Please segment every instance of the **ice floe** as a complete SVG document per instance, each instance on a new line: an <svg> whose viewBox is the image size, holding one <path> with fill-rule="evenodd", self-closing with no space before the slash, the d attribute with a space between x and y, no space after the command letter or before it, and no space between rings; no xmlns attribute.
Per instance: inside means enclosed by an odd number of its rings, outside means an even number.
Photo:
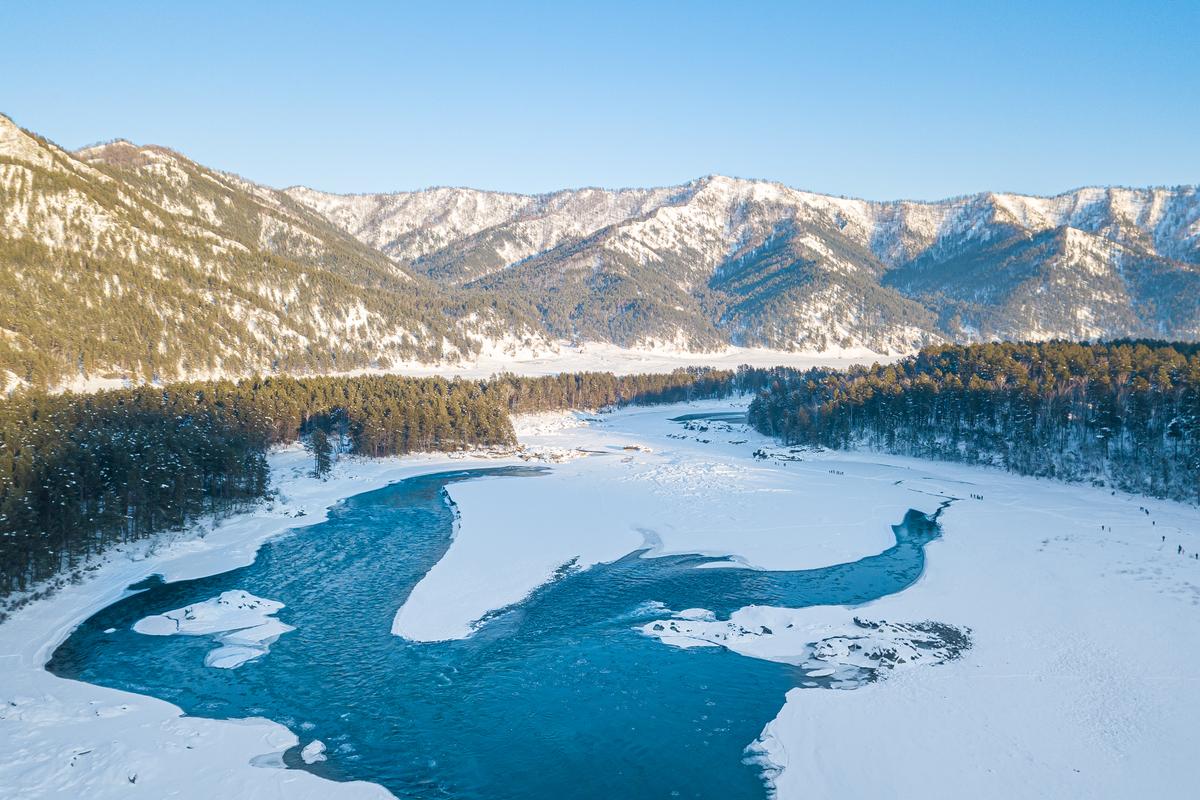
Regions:
<svg viewBox="0 0 1200 800"><path fill-rule="evenodd" d="M285 605L277 601L257 597L243 590L230 590L206 601L141 619L132 627L136 632L147 635L166 636L172 635L211 636L222 645L206 654L205 665L215 668L231 669L268 654L271 645L282 635L295 629L273 617Z"/></svg>
<svg viewBox="0 0 1200 800"><path fill-rule="evenodd" d="M320 740L313 740L301 750L301 759L307 764L311 764L327 760L327 756L325 755L326 745Z"/></svg>
<svg viewBox="0 0 1200 800"><path fill-rule="evenodd" d="M750 606L735 611L728 620L717 620L711 612L692 608L642 625L640 631L675 647L720 646L744 655L798 665L809 679L827 679L814 684L835 688L853 688L881 677L894 670L944 663L959 656L970 643L970 631L956 626L930 621L903 623L867 620L842 607L816 606L798 609Z"/></svg>

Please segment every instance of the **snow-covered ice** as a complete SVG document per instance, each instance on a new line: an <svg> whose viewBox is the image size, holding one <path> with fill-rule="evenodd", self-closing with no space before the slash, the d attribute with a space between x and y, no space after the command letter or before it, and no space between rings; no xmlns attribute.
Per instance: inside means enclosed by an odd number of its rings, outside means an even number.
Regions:
<svg viewBox="0 0 1200 800"><path fill-rule="evenodd" d="M141 619L132 627L136 632L148 635L211 635L221 646L209 652L204 660L208 667L231 669L267 654L273 642L294 628L273 617L283 607L282 603L257 597L242 590L230 590L213 599Z"/></svg>
<svg viewBox="0 0 1200 800"><path fill-rule="evenodd" d="M688 410L687 406L623 410L580 428L571 423L584 415L568 414L557 429L543 418L527 441L530 447L572 446L592 455L556 466L548 476L531 480L487 479L449 486L462 521L447 555L420 581L396 616L392 631L410 639L432 641L467 636L482 616L522 599L565 566L580 569L647 547L655 554L695 553L728 556L748 566L778 569L806 569L848 561L884 550L893 542L890 526L899 521L912 501L912 492L887 480L868 478L873 491L848 509L835 489L842 479L812 474L801 484L785 468L750 456L764 440L724 423L711 423L703 433L679 439L685 429L667 418Z"/></svg>
<svg viewBox="0 0 1200 800"><path fill-rule="evenodd" d="M325 755L326 745L320 740L313 740L301 750L301 759L307 764L311 764L327 760L327 756Z"/></svg>
<svg viewBox="0 0 1200 800"><path fill-rule="evenodd" d="M798 609L751 606L736 611L728 620L721 621L703 609L689 609L643 625L642 632L676 647L720 646L742 654L801 666L808 678L837 678L838 688L856 687L895 671L945 662L960 655L970 644L969 631L934 623L900 623L862 619L855 611L842 607L815 606Z"/></svg>

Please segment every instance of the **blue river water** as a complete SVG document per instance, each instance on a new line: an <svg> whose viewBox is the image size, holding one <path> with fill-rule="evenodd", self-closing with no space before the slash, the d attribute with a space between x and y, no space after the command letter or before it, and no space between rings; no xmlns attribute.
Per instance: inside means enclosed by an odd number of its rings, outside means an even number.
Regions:
<svg viewBox="0 0 1200 800"><path fill-rule="evenodd" d="M414 586L448 549L456 514L445 487L466 480L537 480L543 468L514 467L455 471L416 477L342 501L322 523L296 529L265 544L250 566L195 580L142 582L136 592L90 617L59 647L47 668L61 676L162 698L193 715L211 718L265 717L288 725L304 743L319 738L328 746L328 761L305 766L294 749L284 756L287 763L335 780L361 779L380 783L401 798L596 798L765 798L760 768L746 761L745 749L780 710L786 692L807 679L793 666L740 656L720 648L677 649L633 629L665 613L652 600L674 609L705 607L724 617L744 605L854 604L900 591L918 579L924 569L924 545L938 535L937 523L913 510L895 527L896 543L884 552L850 563L803 571L759 571L736 567L696 569L713 558L695 556L646 557L644 550L585 570L569 570L516 605L490 615L468 639L438 643L412 643L389 633L393 617ZM142 617L203 601L234 588L287 604L277 617L297 629L281 637L262 658L228 671L203 665L215 642L204 636L144 636L130 629Z"/></svg>

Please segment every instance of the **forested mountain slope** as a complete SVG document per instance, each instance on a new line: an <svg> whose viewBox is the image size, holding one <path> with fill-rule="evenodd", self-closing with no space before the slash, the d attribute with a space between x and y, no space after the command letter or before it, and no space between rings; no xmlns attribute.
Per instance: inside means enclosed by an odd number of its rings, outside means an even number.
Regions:
<svg viewBox="0 0 1200 800"><path fill-rule="evenodd" d="M70 154L0 118L0 383L46 385L83 376L125 375L144 379L273 371L324 371L391 363L391 359L436 359L477 349L481 334L523 329L519 319L461 293L450 295L353 238L287 195L201 166L168 149L116 141Z"/></svg>

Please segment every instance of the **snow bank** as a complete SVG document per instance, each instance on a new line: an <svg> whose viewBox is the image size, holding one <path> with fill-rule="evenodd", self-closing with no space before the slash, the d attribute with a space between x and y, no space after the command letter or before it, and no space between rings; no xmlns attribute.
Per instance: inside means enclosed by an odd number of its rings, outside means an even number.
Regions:
<svg viewBox="0 0 1200 800"><path fill-rule="evenodd" d="M161 614L145 617L132 627L136 632L148 635L186 635L190 636L211 635L222 645L206 655L205 665L216 668L231 669L268 654L270 646L282 635L295 629L272 617L285 605L277 601L261 599L243 590L229 590L215 598Z"/></svg>
<svg viewBox="0 0 1200 800"><path fill-rule="evenodd" d="M696 553L729 556L749 566L800 570L852 560L884 550L894 542L891 528L916 501L911 490L895 485L892 471L864 469L873 492L847 505L839 489L846 479L827 473L806 474L804 484L778 465L754 458L753 452L770 443L743 427L720 423L690 431L668 419L698 407L684 405L629 408L596 417L585 428L577 425L581 415L541 415L525 427L521 443L532 450L570 445L589 456L556 466L547 476L531 480L498 478L459 483L448 488L460 515L459 529L446 555L416 586L393 621L393 633L421 642L468 637L480 618L522 599L566 568L581 569L646 548L653 554ZM745 400L699 407L745 409ZM937 501L921 496L927 511L936 508Z"/></svg>
<svg viewBox="0 0 1200 800"><path fill-rule="evenodd" d="M958 501L942 514L943 537L929 546L926 575L914 587L854 610L864 620L940 620L971 629L972 646L956 660L931 669L901 671L849 693L796 688L754 748L774 766L769 774L780 798L839 796L928 797L932 784L940 796L1117 798L1186 795L1195 761L1194 724L1200 700L1190 688L1200 647L1200 562L1176 555L1177 544L1190 553L1200 548L1200 512L1190 507L978 469L889 457L832 454L849 475L862 463L879 459L921 470L930 480L986 499ZM786 652L784 644L755 643L759 655ZM827 609L832 624L847 611ZM819 619L821 609L805 609Z"/></svg>

